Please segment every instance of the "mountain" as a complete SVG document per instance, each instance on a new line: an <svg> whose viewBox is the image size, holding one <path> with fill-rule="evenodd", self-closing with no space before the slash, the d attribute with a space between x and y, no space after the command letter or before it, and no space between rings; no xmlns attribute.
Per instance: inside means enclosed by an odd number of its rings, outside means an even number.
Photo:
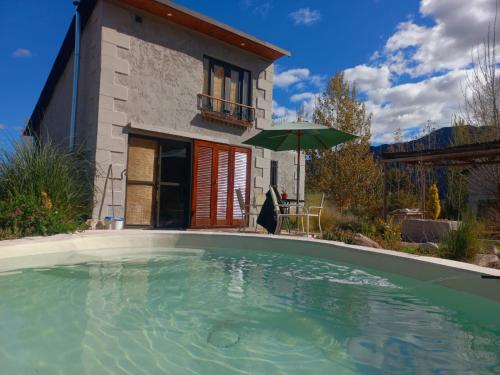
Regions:
<svg viewBox="0 0 500 375"><path fill-rule="evenodd" d="M391 144L384 144L371 147L371 151L377 160L384 152L407 151L412 151L444 148L452 146L453 142L453 131L454 127L445 127L432 131L431 133L420 138L404 142ZM479 132L486 130L486 128L480 128L471 126L467 126L472 140L475 138Z"/></svg>
<svg viewBox="0 0 500 375"><path fill-rule="evenodd" d="M453 127L444 127L433 131L427 135L415 140L412 140L400 143L388 144L384 144L371 147L371 151L377 160L383 153L397 151L410 151L441 148L449 147L453 141Z"/></svg>

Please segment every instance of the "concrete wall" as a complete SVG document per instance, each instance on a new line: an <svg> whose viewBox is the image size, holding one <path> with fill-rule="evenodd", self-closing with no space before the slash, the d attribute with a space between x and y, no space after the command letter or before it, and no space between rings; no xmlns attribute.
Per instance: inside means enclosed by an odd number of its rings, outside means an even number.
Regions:
<svg viewBox="0 0 500 375"><path fill-rule="evenodd" d="M81 36L80 62L79 81L77 123L75 143L86 147L92 158L95 152L97 125L98 95L99 89L100 67L99 63L101 31L101 7L99 3L94 10ZM73 81L74 54L69 60L67 65L57 84L52 97L41 121L39 135L44 141L49 139L65 148L69 145L70 124Z"/></svg>
<svg viewBox="0 0 500 375"><path fill-rule="evenodd" d="M272 99L273 65L253 54L149 14L122 5L111 0L103 0L102 4L102 40L99 109L96 159L102 171L107 171L111 164L114 178L115 215L123 215L125 199L125 179L118 179L126 167L128 135L125 126L137 130L158 132L177 136L237 145L262 129L270 126L272 113ZM253 104L257 109L256 126L251 129L207 120L202 118L197 108L197 95L203 90L203 58L204 54L246 69L252 73ZM267 150L253 148L251 192L266 191L270 180L270 159L279 160L279 185L294 197L296 161L293 153L273 153ZM110 183L104 192L105 176L100 176L96 182L101 191L94 214L95 219L112 213ZM136 22L135 15L142 16L142 23Z"/></svg>

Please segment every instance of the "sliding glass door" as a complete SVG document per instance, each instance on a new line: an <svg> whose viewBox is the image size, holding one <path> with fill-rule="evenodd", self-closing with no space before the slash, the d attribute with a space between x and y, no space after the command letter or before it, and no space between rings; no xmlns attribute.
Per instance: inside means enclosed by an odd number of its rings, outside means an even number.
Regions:
<svg viewBox="0 0 500 375"><path fill-rule="evenodd" d="M191 168L191 142L172 140L163 140L160 142L159 169L157 223L157 227L168 228L186 228L189 223L189 211Z"/></svg>

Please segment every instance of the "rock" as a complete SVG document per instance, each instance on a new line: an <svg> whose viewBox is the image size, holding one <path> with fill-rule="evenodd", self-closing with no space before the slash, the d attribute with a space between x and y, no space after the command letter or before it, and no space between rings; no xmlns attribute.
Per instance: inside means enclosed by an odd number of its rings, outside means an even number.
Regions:
<svg viewBox="0 0 500 375"><path fill-rule="evenodd" d="M499 254L497 248L495 244L490 244L492 245L488 246L488 250L490 254L493 254L498 256Z"/></svg>
<svg viewBox="0 0 500 375"><path fill-rule="evenodd" d="M490 267L498 269L500 269L500 260L495 262L494 262L490 264Z"/></svg>
<svg viewBox="0 0 500 375"><path fill-rule="evenodd" d="M473 262L474 264L485 267L491 267L491 266L496 264L500 260L497 255L493 254L478 254L474 257Z"/></svg>
<svg viewBox="0 0 500 375"><path fill-rule="evenodd" d="M381 248L381 246L375 241L357 232L353 239L353 244L356 245L370 247L377 248Z"/></svg>
<svg viewBox="0 0 500 375"><path fill-rule="evenodd" d="M422 219L407 219L402 222L401 229L402 241L425 243L426 242L439 242L447 236L449 232L458 228L459 222L455 221Z"/></svg>
<svg viewBox="0 0 500 375"><path fill-rule="evenodd" d="M427 242L419 245L418 248L421 251L425 253L429 253L429 254L438 252L439 251L439 247L438 244L431 242Z"/></svg>

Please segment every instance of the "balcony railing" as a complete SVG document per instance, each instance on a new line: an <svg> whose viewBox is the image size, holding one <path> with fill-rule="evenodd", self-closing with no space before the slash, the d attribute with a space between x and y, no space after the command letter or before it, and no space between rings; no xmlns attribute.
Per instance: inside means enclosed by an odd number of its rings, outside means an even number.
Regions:
<svg viewBox="0 0 500 375"><path fill-rule="evenodd" d="M210 119L237 125L248 127L252 127L255 119L255 108L250 106L229 101L224 99L218 98L205 94L198 94L198 108L201 112L202 116Z"/></svg>

